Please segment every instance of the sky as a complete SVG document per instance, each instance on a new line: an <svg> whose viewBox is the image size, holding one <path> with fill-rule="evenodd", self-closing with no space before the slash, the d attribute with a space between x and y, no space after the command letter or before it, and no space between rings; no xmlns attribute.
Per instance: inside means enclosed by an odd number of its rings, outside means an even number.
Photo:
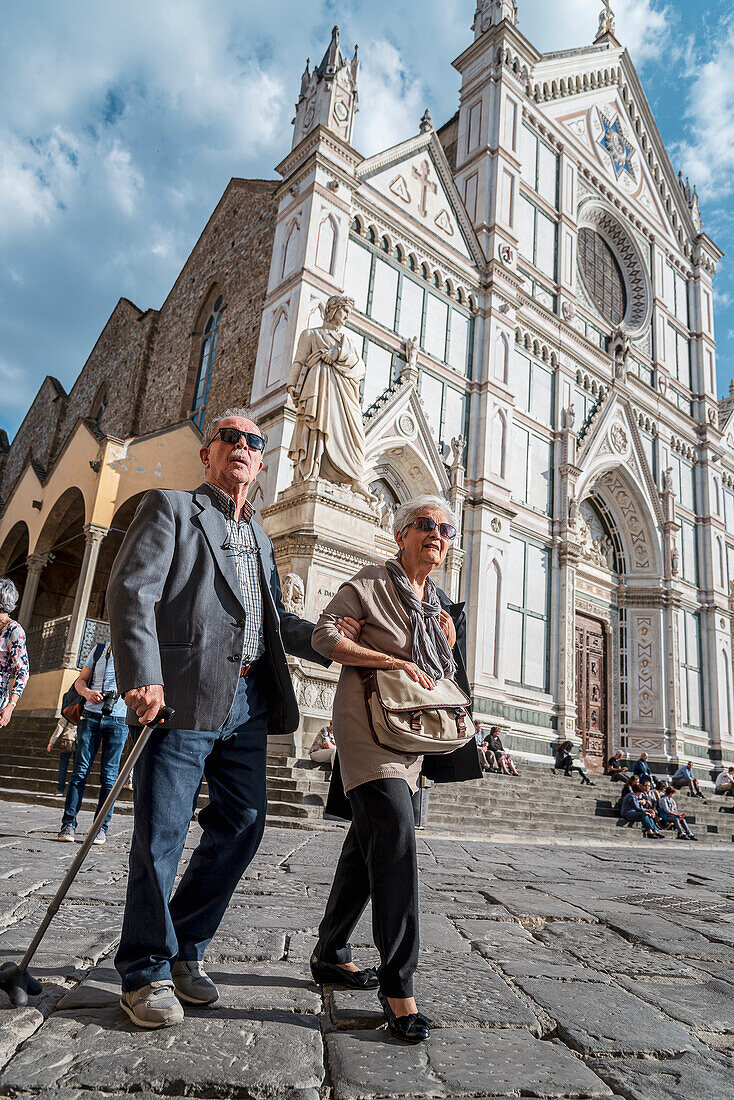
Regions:
<svg viewBox="0 0 734 1100"><path fill-rule="evenodd" d="M319 62L338 21L345 50L360 43L360 104L353 144L366 156L415 134L426 105L438 127L458 108L459 76L450 63L470 43L475 0L209 0L3 0L0 28L0 246L0 425L12 439L45 375L55 375L69 391L119 297L126 296L142 308L159 308L231 176L277 179L274 167L291 147L293 109L306 57ZM618 38L630 51L674 164L699 188L705 230L726 254L715 283L719 393L725 394L734 371L734 16L729 0L613 0ZM601 0L518 0L519 28L540 51L572 48L594 41Z"/></svg>

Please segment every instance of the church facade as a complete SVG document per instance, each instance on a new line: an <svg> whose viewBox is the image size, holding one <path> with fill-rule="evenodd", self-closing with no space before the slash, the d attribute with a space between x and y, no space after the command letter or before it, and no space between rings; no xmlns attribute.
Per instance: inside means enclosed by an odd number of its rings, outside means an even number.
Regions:
<svg viewBox="0 0 734 1100"><path fill-rule="evenodd" d="M459 110L437 130L427 111L414 137L366 159L351 143L358 104L359 61L343 53L336 27L322 63L302 75L291 150L278 167L279 184L233 180L163 309L124 319L110 349L79 375L92 406L99 403L94 383L135 328L141 393L164 395L155 407L135 396L96 411L91 405L59 422L50 379L5 457L0 518L0 572L11 567L25 584L23 615L31 629L44 631L43 576L65 529L43 526L70 490L77 463L91 455L75 523L87 534L60 656L31 700L35 709L49 708L71 675L85 623L104 621L100 561L129 520L133 503L150 484L192 484L201 429L212 403L249 404L269 439L253 501L273 539L290 605L314 617L344 577L391 551L390 521L396 506L421 492L441 493L461 516L461 530L440 579L454 599L466 601L469 669L478 720L503 726L505 743L527 758L545 760L559 738L573 741L594 769L613 751L648 752L661 771L692 758L702 779L734 760L734 398L718 401L712 282L721 253L704 232L696 193L673 170L630 57L615 36L614 17L606 5L592 46L543 55L519 32L514 0L479 0L469 47L453 62L461 77ZM324 304L335 293L354 299L346 327L366 366L362 398L367 479L373 503L319 483L297 493L289 453L297 413L286 389L300 335L322 324ZM308 730L328 714L334 677L302 666L294 671ZM246 307L238 299L241 276L255 265L258 290ZM45 425L56 452L41 456L31 442L36 421ZM252 225L260 218L259 254L253 258ZM87 553L90 525L104 550Z"/></svg>

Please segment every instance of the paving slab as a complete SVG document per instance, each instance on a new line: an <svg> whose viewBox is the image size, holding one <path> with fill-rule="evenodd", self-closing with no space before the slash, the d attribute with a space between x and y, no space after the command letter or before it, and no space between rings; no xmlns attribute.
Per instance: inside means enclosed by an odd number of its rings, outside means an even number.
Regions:
<svg viewBox="0 0 734 1100"><path fill-rule="evenodd" d="M201 1093L210 1089L215 1095L241 1090L244 1082L252 1096L292 1097L300 1090L318 1090L323 1080L323 1049L318 1021L314 1016L275 1012L255 1014L233 1009L193 1010L180 1027L144 1032L134 1027L120 1009L108 1008L57 1012L20 1050L0 1075L0 1089L43 1089L63 1086L108 1091L135 1083L139 1089L167 1093Z"/></svg>
<svg viewBox="0 0 734 1100"><path fill-rule="evenodd" d="M570 966L576 960L603 973L613 974L626 973L630 970L650 976L681 977L694 975L694 969L686 960L641 946L632 944L617 933L601 925L589 925L581 926L577 923L553 922L537 932L539 939L550 948L555 948L557 958L567 956Z"/></svg>
<svg viewBox="0 0 734 1100"><path fill-rule="evenodd" d="M415 976L415 993L418 1005L434 1027L526 1027L540 1034L538 1019L525 1003L490 967L484 959L470 956L452 960L448 965L433 958L423 960ZM334 989L329 993L329 1008L332 1021L338 1028L374 1027L385 1020L376 993Z"/></svg>
<svg viewBox="0 0 734 1100"><path fill-rule="evenodd" d="M468 954L470 950L470 943L458 933L452 921L442 914L420 912L420 942L421 950L427 952L456 952L462 954ZM371 910L367 909L360 920L351 938L352 947L358 948L373 945Z"/></svg>
<svg viewBox="0 0 734 1100"><path fill-rule="evenodd" d="M699 977L686 981L651 981L639 978L629 979L620 979L621 984L631 992L676 1019L696 1030L734 1033L734 999L732 986L726 982L711 978L705 979Z"/></svg>
<svg viewBox="0 0 734 1100"><path fill-rule="evenodd" d="M44 1016L37 1008L28 1006L23 1008L13 1009L4 1008L0 1017L0 1067L4 1066L23 1042L36 1032L43 1023Z"/></svg>
<svg viewBox="0 0 734 1100"><path fill-rule="evenodd" d="M308 966L301 963L263 962L229 963L207 963L207 972L217 986L220 995L215 1010L229 1008L257 1011L273 1009L278 1011L304 1013L319 1013L322 1008L322 997L312 980ZM94 968L73 990L67 993L59 1003L59 1010L114 1006L118 1004L121 991L119 975L111 963L104 963Z"/></svg>
<svg viewBox="0 0 734 1100"><path fill-rule="evenodd" d="M503 907L523 921L540 919L587 922L597 920L594 916L585 910L569 904L533 888L511 888L492 886L485 891L490 901Z"/></svg>
<svg viewBox="0 0 734 1100"><path fill-rule="evenodd" d="M616 1092L630 1100L728 1100L734 1096L734 1063L721 1061L700 1054L684 1053L676 1058L659 1060L647 1059L592 1059L590 1065Z"/></svg>
<svg viewBox="0 0 734 1100"><path fill-rule="evenodd" d="M631 915L626 914L622 915L606 914L604 920L607 925L634 943L641 943L656 950L683 957L717 960L734 964L734 948L709 939L695 931L687 931L679 925L653 914L639 913Z"/></svg>
<svg viewBox="0 0 734 1100"><path fill-rule="evenodd" d="M207 956L209 960L223 959L255 961L282 959L285 953L286 931L280 930L252 929L248 926L246 916L240 911L234 910L226 913L219 928L208 949Z"/></svg>
<svg viewBox="0 0 734 1100"><path fill-rule="evenodd" d="M644 1053L670 1055L699 1048L697 1041L684 1029L625 990L612 985L558 982L548 979L531 979L519 978L516 984L557 1023L560 1037L584 1055Z"/></svg>
<svg viewBox="0 0 734 1100"><path fill-rule="evenodd" d="M412 1048L401 1044L385 1031L335 1032L325 1036L336 1100L369 1100L376 1097L400 1096L418 1100L469 1095L476 1097L500 1097L510 1095L532 1097L607 1097L612 1091L583 1062L558 1044L541 1040L521 1030L492 1030L491 1035L472 1029L439 1029L432 1033L427 1043Z"/></svg>

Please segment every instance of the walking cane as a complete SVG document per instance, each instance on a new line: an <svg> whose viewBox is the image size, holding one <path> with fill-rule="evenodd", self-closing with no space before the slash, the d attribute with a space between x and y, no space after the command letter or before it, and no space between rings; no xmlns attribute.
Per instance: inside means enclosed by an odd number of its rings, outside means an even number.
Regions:
<svg viewBox="0 0 734 1100"><path fill-rule="evenodd" d="M31 975L28 968L50 924L80 869L107 816L145 747L154 729L164 721L169 721L174 713L173 708L163 707L151 722L142 729L106 800L94 819L92 826L48 908L41 924L19 964L5 963L0 969L0 989L7 993L13 1006L27 1005L28 995L41 994L43 986Z"/></svg>

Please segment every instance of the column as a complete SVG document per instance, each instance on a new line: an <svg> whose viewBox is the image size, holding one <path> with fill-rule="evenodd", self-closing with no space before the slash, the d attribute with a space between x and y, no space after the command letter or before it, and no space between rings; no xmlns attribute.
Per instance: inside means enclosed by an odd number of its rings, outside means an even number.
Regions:
<svg viewBox="0 0 734 1100"><path fill-rule="evenodd" d="M63 668L77 668L78 652L82 637L101 545L109 529L93 524L89 524L84 527L85 539L85 549L71 617L63 660Z"/></svg>
<svg viewBox="0 0 734 1100"><path fill-rule="evenodd" d="M29 629L41 575L44 568L52 560L53 555L49 553L29 555L26 561L27 577L19 610L17 616L17 620L26 632Z"/></svg>

